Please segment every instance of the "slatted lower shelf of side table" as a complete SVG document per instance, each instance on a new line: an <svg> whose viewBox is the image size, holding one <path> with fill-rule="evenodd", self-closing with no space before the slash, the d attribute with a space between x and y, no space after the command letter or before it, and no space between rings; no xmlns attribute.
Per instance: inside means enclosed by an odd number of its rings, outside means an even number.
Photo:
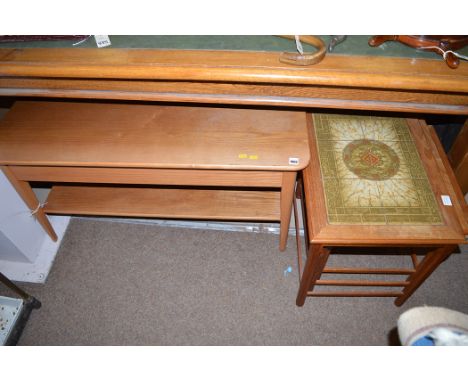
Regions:
<svg viewBox="0 0 468 382"><path fill-rule="evenodd" d="M56 214L118 216L152 217L225 220L245 220L278 221L280 216L280 191L269 191L202 189L188 189L145 187L55 186L51 190L44 209L46 213Z"/></svg>

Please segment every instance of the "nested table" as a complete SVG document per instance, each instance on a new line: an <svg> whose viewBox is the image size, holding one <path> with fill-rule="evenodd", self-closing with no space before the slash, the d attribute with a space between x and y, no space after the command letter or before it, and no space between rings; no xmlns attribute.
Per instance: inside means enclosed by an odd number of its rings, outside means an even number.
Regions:
<svg viewBox="0 0 468 382"><path fill-rule="evenodd" d="M65 214L235 220L280 221L280 249L285 250L297 172L309 163L309 153L305 113L288 111L128 104L49 102L17 102L0 123L0 164L4 172L52 239L57 237L45 214ZM55 182L45 205L40 205L29 185L31 181Z"/></svg>
<svg viewBox="0 0 468 382"><path fill-rule="evenodd" d="M299 263L301 278L297 301L298 306L303 305L307 296L396 296L395 305L401 305L460 243L464 243L468 229L463 212L463 197L433 129L420 120L323 114L308 115L309 135L311 156L310 165L302 171L303 187L298 189L298 195L303 197L305 214L307 258L304 268L299 252ZM348 268L326 267L330 253L359 253L363 249L368 252L372 247L376 255L395 254L409 254L414 267L408 268ZM346 276L342 279L321 278L323 273L332 274L371 274L406 275L406 279L394 281L357 279ZM369 291L367 287L376 287L380 290ZM335 286L342 286L344 290L337 290Z"/></svg>

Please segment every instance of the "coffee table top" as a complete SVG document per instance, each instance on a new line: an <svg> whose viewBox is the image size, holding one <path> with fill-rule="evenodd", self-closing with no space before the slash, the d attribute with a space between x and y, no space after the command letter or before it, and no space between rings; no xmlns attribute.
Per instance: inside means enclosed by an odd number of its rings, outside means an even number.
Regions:
<svg viewBox="0 0 468 382"><path fill-rule="evenodd" d="M451 184L441 184L443 177L437 165L437 150L428 150L428 126L419 121L397 118L319 114L314 114L310 122L311 170L305 180L306 192L310 195L323 195L320 201L309 196L308 211L314 211L311 224L315 229L311 236L312 240L329 239L352 242L372 241L453 240L464 241L463 234L453 206L445 206L442 196L455 199Z"/></svg>
<svg viewBox="0 0 468 382"><path fill-rule="evenodd" d="M240 108L209 107L167 106L151 104L130 104L54 102L22 102L16 103L0 123L0 164L13 165L130 167L151 168L180 168L296 171L305 167L309 161L309 154L306 121L306 114L302 112Z"/></svg>

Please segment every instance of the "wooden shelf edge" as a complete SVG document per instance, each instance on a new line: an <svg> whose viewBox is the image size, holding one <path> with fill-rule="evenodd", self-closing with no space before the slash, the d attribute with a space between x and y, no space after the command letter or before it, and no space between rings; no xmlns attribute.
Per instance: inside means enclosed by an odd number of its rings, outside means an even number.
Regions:
<svg viewBox="0 0 468 382"><path fill-rule="evenodd" d="M150 187L103 187L81 186L53 186L44 209L47 214L87 215L172 218L228 220L265 221L279 221L280 211L280 193L276 191L253 191L190 189L174 189Z"/></svg>

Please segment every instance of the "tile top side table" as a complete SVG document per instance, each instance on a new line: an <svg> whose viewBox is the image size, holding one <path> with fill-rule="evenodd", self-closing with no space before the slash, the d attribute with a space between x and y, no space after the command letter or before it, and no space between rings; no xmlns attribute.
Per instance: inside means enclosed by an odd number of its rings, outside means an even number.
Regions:
<svg viewBox="0 0 468 382"><path fill-rule="evenodd" d="M401 305L436 268L460 243L464 243L468 228L463 214L464 200L441 148L433 129L420 120L377 117L316 114L308 116L311 159L310 164L302 173L303 189L297 192L303 197L307 238L306 242L308 257L302 273L302 260L299 261L302 275L297 300L297 305L303 305L307 296L396 296L396 305ZM384 247L393 248L396 253L408 251L413 261L414 269L391 270L379 269L336 269L325 266L331 251L346 248L357 249L364 247L377 248L377 254L387 252ZM407 279L400 282L357 280L320 280L322 273L353 274L402 274L409 275ZM315 285L334 285L360 287L403 287L403 292L357 290L333 291L313 291ZM425 255L421 262L416 254Z"/></svg>

